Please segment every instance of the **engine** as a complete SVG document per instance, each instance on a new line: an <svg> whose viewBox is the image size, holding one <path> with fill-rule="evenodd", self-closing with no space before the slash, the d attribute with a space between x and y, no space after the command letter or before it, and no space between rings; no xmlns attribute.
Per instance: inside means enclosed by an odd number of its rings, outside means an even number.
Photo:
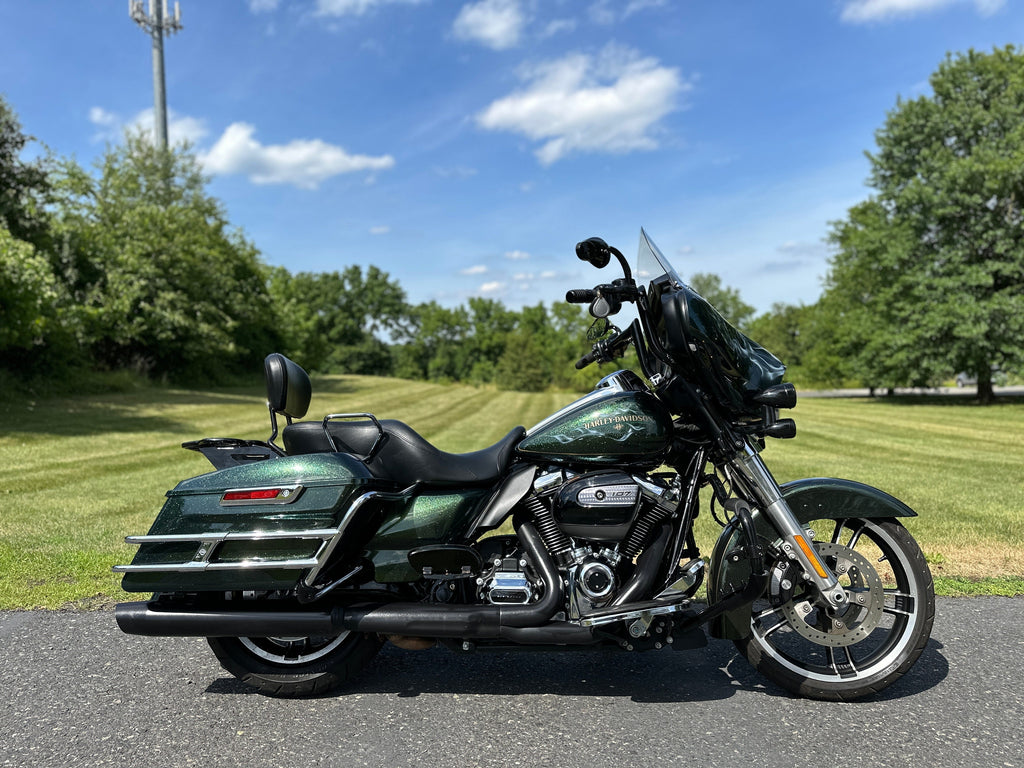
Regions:
<svg viewBox="0 0 1024 768"><path fill-rule="evenodd" d="M496 537L484 540L481 545L484 562L481 574L476 581L478 589L477 594L479 602L494 604L525 604L531 602L537 593L540 581L527 560L518 548L518 543L514 537Z"/></svg>
<svg viewBox="0 0 1024 768"><path fill-rule="evenodd" d="M559 569L564 572L568 591L568 614L571 619L610 604L634 571L634 559L651 541L655 528L675 511L678 495L677 490L616 470L594 472L581 475L571 475L563 469L540 476L535 482L536 495L526 502L538 524L538 528Z"/></svg>

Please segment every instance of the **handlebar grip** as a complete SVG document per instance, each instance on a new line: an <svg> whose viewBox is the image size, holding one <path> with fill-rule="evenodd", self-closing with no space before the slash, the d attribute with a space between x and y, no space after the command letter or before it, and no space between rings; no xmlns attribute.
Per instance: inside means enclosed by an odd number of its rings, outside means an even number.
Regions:
<svg viewBox="0 0 1024 768"><path fill-rule="evenodd" d="M584 304L592 302L596 297L597 295L595 291L591 289L574 289L567 291L565 298L567 303Z"/></svg>
<svg viewBox="0 0 1024 768"><path fill-rule="evenodd" d="M575 368L579 370L593 363L597 358L597 354L593 351L586 354L575 363Z"/></svg>

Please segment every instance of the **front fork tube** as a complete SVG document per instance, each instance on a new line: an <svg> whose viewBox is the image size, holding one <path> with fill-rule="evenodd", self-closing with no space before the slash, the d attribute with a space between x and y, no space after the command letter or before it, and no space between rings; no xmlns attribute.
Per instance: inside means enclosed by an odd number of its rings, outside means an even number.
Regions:
<svg viewBox="0 0 1024 768"><path fill-rule="evenodd" d="M749 444L745 444L743 452L738 454L727 466L751 492L767 517L782 538L782 550L787 557L798 562L809 579L817 586L823 601L834 608L845 607L848 599L846 592L840 585L836 576L817 554L812 545L807 539L805 531L782 496L780 488L758 454Z"/></svg>

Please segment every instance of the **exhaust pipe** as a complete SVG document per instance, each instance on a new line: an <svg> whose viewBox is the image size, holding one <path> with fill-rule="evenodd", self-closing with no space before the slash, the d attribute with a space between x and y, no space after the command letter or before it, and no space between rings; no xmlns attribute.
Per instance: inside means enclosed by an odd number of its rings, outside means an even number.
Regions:
<svg viewBox="0 0 1024 768"><path fill-rule="evenodd" d="M565 592L558 572L537 531L531 523L523 523L516 529L521 543L540 573L547 590L539 602L525 605L437 605L418 603L391 603L367 604L318 612L288 611L284 612L211 609L189 611L162 607L154 603L138 602L118 604L115 609L115 617L121 630L127 633L151 636L261 637L270 636L332 636L346 630L375 634L478 639L516 639L522 643L530 633L524 630L543 627L562 606Z"/></svg>
<svg viewBox="0 0 1024 768"><path fill-rule="evenodd" d="M367 633L398 634L431 637L446 637L480 639L500 639L503 627L520 628L537 627L546 623L562 607L564 592L560 577L536 529L529 523L522 523L517 530L518 537L538 570L546 587L545 594L539 602L525 605L441 605L417 603L391 603L355 606L343 610L342 625L345 629Z"/></svg>
<svg viewBox="0 0 1024 768"><path fill-rule="evenodd" d="M160 607L157 603L131 602L115 605L115 618L120 629L125 633L148 636L254 637L277 636L332 636L340 633L340 608L329 613L300 611L273 612L269 611L236 611L219 609L194 611Z"/></svg>

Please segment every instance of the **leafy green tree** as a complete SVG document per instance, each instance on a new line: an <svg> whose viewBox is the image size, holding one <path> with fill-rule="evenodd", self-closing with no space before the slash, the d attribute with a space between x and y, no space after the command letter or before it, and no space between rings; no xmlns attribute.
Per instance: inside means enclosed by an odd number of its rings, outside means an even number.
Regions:
<svg viewBox="0 0 1024 768"><path fill-rule="evenodd" d="M464 307L446 308L432 301L412 307L408 325L403 336L406 340L396 352L396 375L407 378L447 381L462 381L471 365L464 343L470 332L470 316Z"/></svg>
<svg viewBox="0 0 1024 768"><path fill-rule="evenodd" d="M746 324L746 334L770 351L791 369L801 366L806 349L807 337L805 329L812 309L803 305L791 305L783 303L775 303L770 311L759 316Z"/></svg>
<svg viewBox="0 0 1024 768"><path fill-rule="evenodd" d="M56 187L60 270L78 310L80 340L99 364L113 368L128 367L181 379L208 378L236 370L255 370L265 354L278 345L277 320L266 289L267 273L255 247L239 232L231 228L219 202L205 191L206 183L193 152L181 147L168 151L157 148L138 134L106 152L94 177L69 160L62 165Z"/></svg>
<svg viewBox="0 0 1024 768"><path fill-rule="evenodd" d="M745 331L746 324L754 317L755 308L743 302L737 289L723 285L719 276L711 273L694 273L689 280L690 286L699 294L715 307L718 312L731 324L737 328Z"/></svg>
<svg viewBox="0 0 1024 768"><path fill-rule="evenodd" d="M52 336L57 318L61 287L46 257L38 254L31 244L17 239L4 227L0 225L0 351L4 356L4 362L10 367L12 356L26 357L26 353L42 347Z"/></svg>
<svg viewBox="0 0 1024 768"><path fill-rule="evenodd" d="M397 334L403 329L408 313L403 289L384 272L371 265L364 274L361 267L353 265L340 272L291 274L282 267L272 269L269 291L281 319L286 353L311 370L387 375L393 371L390 351L377 334Z"/></svg>
<svg viewBox="0 0 1024 768"><path fill-rule="evenodd" d="M506 308L500 301L478 297L468 299L468 314L469 326L466 341L466 363L469 369L464 372L464 379L474 383L487 383L495 381L498 362L506 351L510 335L516 326L517 314L513 311Z"/></svg>
<svg viewBox="0 0 1024 768"><path fill-rule="evenodd" d="M0 95L0 227L6 228L14 238L31 243L39 249L49 246L49 223L45 208L50 188L50 183L46 161L42 159L26 161L20 156L32 138L24 134L17 116L4 98Z"/></svg>
<svg viewBox="0 0 1024 768"><path fill-rule="evenodd" d="M979 399L992 400L992 369L1019 370L1024 364L1024 104L1024 52L1010 46L987 53L973 52L947 57L930 79L932 94L898 103L876 135L877 151L869 155L874 196L833 227L832 239L839 250L832 262L825 299L838 323L832 350L850 350L869 385L920 385L936 383L960 370L978 377Z"/></svg>

